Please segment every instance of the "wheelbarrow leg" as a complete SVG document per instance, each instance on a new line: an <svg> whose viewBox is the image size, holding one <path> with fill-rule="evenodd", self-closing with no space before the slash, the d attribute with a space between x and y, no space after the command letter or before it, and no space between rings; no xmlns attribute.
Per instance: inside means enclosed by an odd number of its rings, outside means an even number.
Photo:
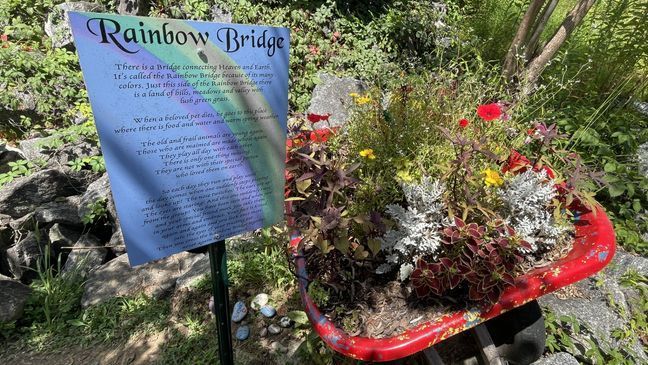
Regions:
<svg viewBox="0 0 648 365"><path fill-rule="evenodd" d="M485 364L492 365L506 365L507 363L501 358L493 341L488 331L488 330L484 324L480 324L472 329L472 332L475 337L476 338L481 356Z"/></svg>
<svg viewBox="0 0 648 365"><path fill-rule="evenodd" d="M444 364L440 356L434 347L430 347L421 352L421 358L423 362L423 364L428 365L444 365Z"/></svg>

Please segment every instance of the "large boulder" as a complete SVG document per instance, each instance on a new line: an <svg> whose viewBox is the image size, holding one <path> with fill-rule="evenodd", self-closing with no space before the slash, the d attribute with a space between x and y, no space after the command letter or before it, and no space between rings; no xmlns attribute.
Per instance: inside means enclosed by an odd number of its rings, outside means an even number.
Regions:
<svg viewBox="0 0 648 365"><path fill-rule="evenodd" d="M24 154L25 158L31 161L38 162L44 161L48 167L59 169L67 171L71 169L69 163L81 157L98 156L101 152L94 142L82 139L68 143L60 147L50 148L50 145L58 139L54 136L26 139L19 143L20 147Z"/></svg>
<svg viewBox="0 0 648 365"><path fill-rule="evenodd" d="M148 0L117 0L117 13L125 15L146 15L148 8Z"/></svg>
<svg viewBox="0 0 648 365"><path fill-rule="evenodd" d="M22 316L25 305L31 293L31 289L27 286L13 279L3 275L0 275L0 323L5 322L11 322L17 320Z"/></svg>
<svg viewBox="0 0 648 365"><path fill-rule="evenodd" d="M176 282L176 290L190 287L206 275L210 274L210 262L208 254L199 254L199 259L193 264L191 268L178 278Z"/></svg>
<svg viewBox="0 0 648 365"><path fill-rule="evenodd" d="M76 242L68 256L62 271L63 274L77 274L83 277L87 277L88 274L102 265L106 259L108 253L107 249L103 247L99 239L90 234L85 234Z"/></svg>
<svg viewBox="0 0 648 365"><path fill-rule="evenodd" d="M36 208L59 197L71 196L79 193L80 183L75 179L71 178L59 170L51 169L46 169L25 177L20 178L4 186L0 191L0 214L10 215L14 218L19 218L31 212Z"/></svg>
<svg viewBox="0 0 648 365"><path fill-rule="evenodd" d="M47 257L48 252L45 247L49 244L46 230L39 230L41 231L31 232L23 239L6 251L7 258L10 269L14 277L22 282L27 283L38 277L37 271L39 262L45 264L48 259L52 263L51 251Z"/></svg>
<svg viewBox="0 0 648 365"><path fill-rule="evenodd" d="M190 269L200 256L184 252L157 261L131 268L128 261L128 254L122 255L110 261L90 274L85 286L81 304L83 308L101 303L115 297L131 296L140 293L158 297L170 291L175 285L177 279Z"/></svg>
<svg viewBox="0 0 648 365"><path fill-rule="evenodd" d="M80 1L82 2L68 2L56 5L48 15L45 25L45 33L51 38L53 48L60 48L68 46L73 46L73 38L69 24L68 11L93 12L100 12L104 11L103 5L96 3Z"/></svg>
<svg viewBox="0 0 648 365"><path fill-rule="evenodd" d="M342 126L350 118L350 109L354 102L350 94L354 93L361 94L365 92L366 88L365 84L358 80L351 78L340 78L330 74L325 73L321 73L317 75L321 81L313 90L311 102L307 112L322 115L330 114L329 120L330 126ZM329 125L325 122L319 122L314 125L315 128L323 128Z"/></svg>
<svg viewBox="0 0 648 365"><path fill-rule="evenodd" d="M0 174L5 173L12 170L12 166L9 166L9 163L24 159L23 152L19 149L9 146L4 143L0 143Z"/></svg>
<svg viewBox="0 0 648 365"><path fill-rule="evenodd" d="M13 231L9 224L13 220L9 215L0 214L0 254L6 250L10 246L13 244Z"/></svg>
<svg viewBox="0 0 648 365"><path fill-rule="evenodd" d="M56 258L61 257L61 262L66 262L68 256L70 251L69 247L73 247L77 242L81 236L81 233L70 227L57 223L56 223L48 230L48 235L51 246Z"/></svg>
<svg viewBox="0 0 648 365"><path fill-rule="evenodd" d="M104 173L100 178L90 184L85 192L81 197L77 214L79 218L83 219L88 214L92 212L93 205L100 201L105 201L107 204L112 198L110 185L107 174ZM108 213L112 215L112 212L108 208Z"/></svg>
<svg viewBox="0 0 648 365"><path fill-rule="evenodd" d="M71 196L69 197L62 197L38 207L34 213L34 219L38 222L43 224L58 223L77 227L84 226L78 214L79 205L81 200L81 196Z"/></svg>

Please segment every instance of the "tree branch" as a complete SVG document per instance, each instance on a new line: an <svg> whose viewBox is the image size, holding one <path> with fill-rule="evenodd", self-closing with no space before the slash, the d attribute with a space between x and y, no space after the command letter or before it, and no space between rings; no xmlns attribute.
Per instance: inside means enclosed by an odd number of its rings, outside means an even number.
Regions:
<svg viewBox="0 0 648 365"><path fill-rule="evenodd" d="M518 56L526 41L539 12L546 0L532 0L524 15L510 46L503 65L503 73L505 78L509 80L517 73L518 65Z"/></svg>

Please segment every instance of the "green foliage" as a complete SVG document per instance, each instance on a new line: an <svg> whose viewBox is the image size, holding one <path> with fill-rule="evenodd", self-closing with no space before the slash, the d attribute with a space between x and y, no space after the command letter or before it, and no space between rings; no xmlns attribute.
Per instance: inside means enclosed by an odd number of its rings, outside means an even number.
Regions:
<svg viewBox="0 0 648 365"><path fill-rule="evenodd" d="M572 339L574 333L580 333L581 329L581 326L578 320L572 316L559 316L548 310L544 310L544 316L545 326L547 333L546 342L547 350L552 353L564 351L575 353L576 348Z"/></svg>
<svg viewBox="0 0 648 365"><path fill-rule="evenodd" d="M102 219L107 219L107 199L102 198L97 200L90 205L89 210L82 218L82 222L86 225L92 224L97 222Z"/></svg>
<svg viewBox="0 0 648 365"><path fill-rule="evenodd" d="M266 237L258 238L246 243L234 251L230 251L230 256L228 259L228 272L229 280L243 287L263 288L267 289L278 288L285 288L293 282L294 278L288 266L288 261L285 251L283 237L275 233L271 234L267 233Z"/></svg>
<svg viewBox="0 0 648 365"><path fill-rule="evenodd" d="M18 161L8 163L8 166L11 167L11 170L5 173L0 174L0 187L7 184L11 182L15 179L19 177L26 176L32 173L34 168L34 164L26 160L16 160Z"/></svg>
<svg viewBox="0 0 648 365"><path fill-rule="evenodd" d="M106 172L105 163L103 156L91 156L89 157L78 158L68 163L73 171L79 171L85 168L89 168L94 172Z"/></svg>

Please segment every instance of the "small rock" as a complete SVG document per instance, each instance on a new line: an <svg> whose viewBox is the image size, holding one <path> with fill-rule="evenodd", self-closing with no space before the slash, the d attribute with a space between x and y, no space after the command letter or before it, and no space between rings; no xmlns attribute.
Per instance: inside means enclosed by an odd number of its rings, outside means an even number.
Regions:
<svg viewBox="0 0 648 365"><path fill-rule="evenodd" d="M275 324L270 324L267 329L270 334L279 334L282 330L283 329Z"/></svg>
<svg viewBox="0 0 648 365"><path fill-rule="evenodd" d="M577 359L570 354L565 352L559 352L557 353L551 354L533 363L532 365L578 365L579 363Z"/></svg>
<svg viewBox="0 0 648 365"><path fill-rule="evenodd" d="M269 300L269 296L268 295L264 293L260 293L254 297L251 303L251 308L255 310L259 310L259 309L267 304Z"/></svg>
<svg viewBox="0 0 648 365"><path fill-rule="evenodd" d="M70 197L63 197L47 203L39 207L35 211L34 218L37 222L46 224L51 223L59 223L68 225L81 227L83 224L77 213L79 207L80 197L78 196L72 196Z"/></svg>
<svg viewBox="0 0 648 365"><path fill-rule="evenodd" d="M275 316L276 314L276 310L274 307L267 305L260 307L260 313L264 316L268 318L271 318Z"/></svg>
<svg viewBox="0 0 648 365"><path fill-rule="evenodd" d="M90 184L83 195L81 197L78 207L78 217L81 219L92 212L92 208L97 202L102 201L108 202L111 197L111 189L107 174L104 173L100 178Z"/></svg>
<svg viewBox="0 0 648 365"><path fill-rule="evenodd" d="M248 325L241 325L237 330L235 336L237 340L242 341L246 340L249 336L250 332L250 329Z"/></svg>
<svg viewBox="0 0 648 365"><path fill-rule="evenodd" d="M0 323L14 321L18 319L22 316L25 304L32 290L27 286L15 280L0 274Z"/></svg>
<svg viewBox="0 0 648 365"><path fill-rule="evenodd" d="M275 341L276 342L272 342L271 345L270 345L273 350L278 352L285 353L288 351L288 348L280 343Z"/></svg>
<svg viewBox="0 0 648 365"><path fill-rule="evenodd" d="M239 322L247 315L248 311L246 306L244 302L242 301L237 301L234 306L232 313L232 321L235 322Z"/></svg>
<svg viewBox="0 0 648 365"><path fill-rule="evenodd" d="M212 20L213 22L222 23L231 23L232 21L232 15L227 11L223 9L217 5L213 5L211 9L211 14Z"/></svg>
<svg viewBox="0 0 648 365"><path fill-rule="evenodd" d="M80 233L74 230L70 229L63 225L56 223L50 228L48 233L50 241L52 245L57 253L61 252L61 247L72 247L79 239L81 235ZM67 252L62 256L67 257Z"/></svg>
<svg viewBox="0 0 648 365"><path fill-rule="evenodd" d="M208 304L209 310L212 314L216 315L215 308L214 298L215 297L211 296Z"/></svg>
<svg viewBox="0 0 648 365"><path fill-rule="evenodd" d="M111 250L115 255L116 256L120 256L126 253L125 243L124 242L122 233L121 228L118 228L113 234L110 239L109 244Z"/></svg>
<svg viewBox="0 0 648 365"><path fill-rule="evenodd" d="M12 166L9 166L9 163L24 159L24 153L19 149L6 145L6 143L0 143L0 174L5 173L12 170Z"/></svg>
<svg viewBox="0 0 648 365"><path fill-rule="evenodd" d="M281 318L280 319L278 323L281 327L286 328L291 327L293 323L293 322L289 317L285 316Z"/></svg>
<svg viewBox="0 0 648 365"><path fill-rule="evenodd" d="M260 332L260 334L259 332L260 337L266 337L268 333L268 329L265 327L263 327Z"/></svg>
<svg viewBox="0 0 648 365"><path fill-rule="evenodd" d="M118 3L117 9L118 13L124 15L145 15L148 7L147 5L148 1L144 0L117 0L117 5Z"/></svg>

